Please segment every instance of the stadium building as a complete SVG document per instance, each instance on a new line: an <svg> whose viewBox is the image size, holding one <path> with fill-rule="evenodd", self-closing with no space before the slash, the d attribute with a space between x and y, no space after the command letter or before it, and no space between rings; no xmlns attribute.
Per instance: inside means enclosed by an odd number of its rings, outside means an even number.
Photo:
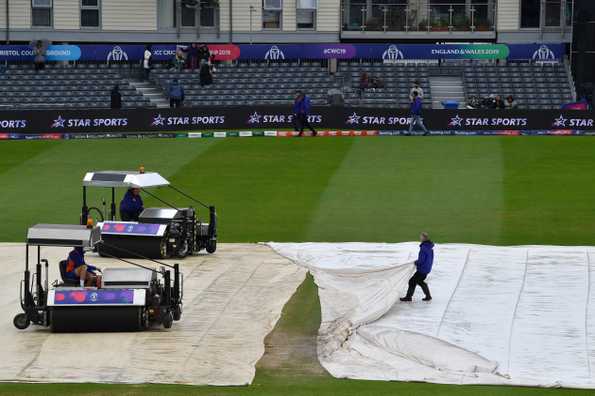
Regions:
<svg viewBox="0 0 595 396"><path fill-rule="evenodd" d="M110 91L118 82L124 108L169 107L168 90L174 80L179 80L186 91L184 106L290 105L296 90L306 89L314 105L343 104L347 107L402 109L404 120L410 104L409 91L414 81L419 81L424 89L426 108L441 109L454 103L458 108L487 106L484 98L513 96L515 107L523 109L554 110L585 97L590 98L593 90L593 2L583 0L220 0L0 0L0 36L7 43L0 47L0 61L5 62L0 106L5 109L110 108ZM191 60L188 50L190 43L207 43L217 65L214 85L202 81ZM33 42L52 44L47 53L48 70L38 73L30 67L35 50ZM144 78L141 64L145 45L152 45L151 73ZM368 90L361 87L364 74L374 79ZM184 52L184 65L174 65L178 51Z"/></svg>
<svg viewBox="0 0 595 396"><path fill-rule="evenodd" d="M67 42L167 42L188 41L254 43L323 42L334 42L350 40L429 40L433 41L456 40L486 40L506 43L525 42L571 42L571 37L574 0L199 0L0 0L0 25L5 41L26 41L39 38ZM588 5L590 1L576 1Z"/></svg>

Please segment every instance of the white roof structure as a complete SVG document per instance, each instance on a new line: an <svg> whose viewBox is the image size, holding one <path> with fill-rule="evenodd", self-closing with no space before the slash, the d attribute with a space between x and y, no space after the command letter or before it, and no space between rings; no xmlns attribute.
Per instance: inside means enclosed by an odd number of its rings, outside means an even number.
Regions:
<svg viewBox="0 0 595 396"><path fill-rule="evenodd" d="M156 187L169 185L170 183L158 173L154 172L140 173L136 171L97 171L95 172L87 172L83 180L83 186L106 187L140 188Z"/></svg>
<svg viewBox="0 0 595 396"><path fill-rule="evenodd" d="M89 248L94 246L100 239L100 231L98 227L88 228L86 226L78 225L54 224L38 224L28 229L27 238L27 244L43 246L75 246Z"/></svg>

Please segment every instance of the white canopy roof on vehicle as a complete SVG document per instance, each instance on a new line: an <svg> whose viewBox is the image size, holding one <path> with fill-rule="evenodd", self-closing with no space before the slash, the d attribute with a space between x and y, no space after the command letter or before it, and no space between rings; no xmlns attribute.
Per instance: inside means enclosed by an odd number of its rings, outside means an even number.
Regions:
<svg viewBox="0 0 595 396"><path fill-rule="evenodd" d="M56 224L38 224L28 229L27 238L27 243L31 245L48 246L75 246L87 248L93 247L100 239L100 231L98 227L88 228L86 226L78 225Z"/></svg>
<svg viewBox="0 0 595 396"><path fill-rule="evenodd" d="M83 180L83 186L108 187L141 188L164 186L171 184L158 173L154 172L140 173L136 171L97 171L95 172L87 172Z"/></svg>

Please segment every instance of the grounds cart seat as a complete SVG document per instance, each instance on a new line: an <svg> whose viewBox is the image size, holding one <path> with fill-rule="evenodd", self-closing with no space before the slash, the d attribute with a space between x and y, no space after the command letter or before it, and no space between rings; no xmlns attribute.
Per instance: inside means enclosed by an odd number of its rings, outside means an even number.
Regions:
<svg viewBox="0 0 595 396"><path fill-rule="evenodd" d="M66 275L67 273L66 269L68 262L68 260L63 260L59 262L59 266L61 278L64 286L79 286L79 282L68 278Z"/></svg>

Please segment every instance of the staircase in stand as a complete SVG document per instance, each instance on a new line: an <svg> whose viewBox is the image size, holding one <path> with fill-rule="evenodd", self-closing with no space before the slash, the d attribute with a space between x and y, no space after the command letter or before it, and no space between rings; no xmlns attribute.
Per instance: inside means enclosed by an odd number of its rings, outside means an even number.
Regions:
<svg viewBox="0 0 595 396"><path fill-rule="evenodd" d="M442 101L449 100L455 100L459 102L459 108L465 108L465 99L463 79L461 77L451 76L432 76L429 80L432 96L432 109L443 109Z"/></svg>
<svg viewBox="0 0 595 396"><path fill-rule="evenodd" d="M144 98L148 99L153 106L159 108L169 108L169 101L160 88L156 86L150 81L132 80L129 84L134 87L136 91L143 95Z"/></svg>

